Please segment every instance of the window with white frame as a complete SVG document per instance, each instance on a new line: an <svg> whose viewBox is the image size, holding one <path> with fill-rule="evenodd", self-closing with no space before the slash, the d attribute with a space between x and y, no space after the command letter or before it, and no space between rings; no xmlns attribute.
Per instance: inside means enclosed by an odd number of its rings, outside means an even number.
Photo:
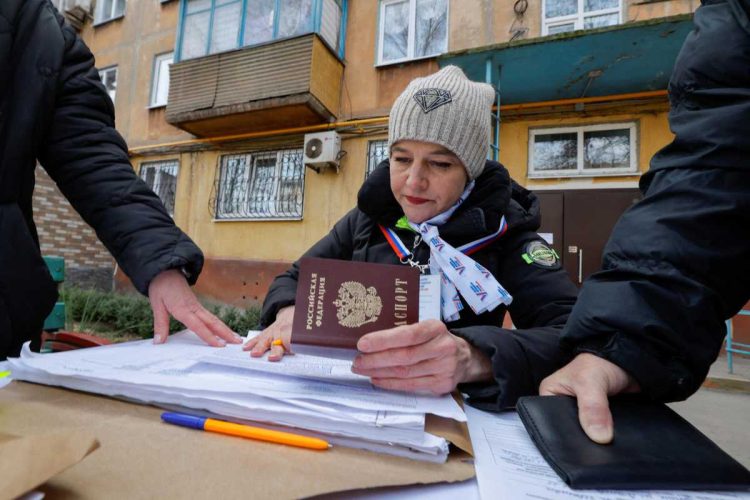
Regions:
<svg viewBox="0 0 750 500"><path fill-rule="evenodd" d="M169 67L173 61L173 53L162 54L155 56L153 68L152 83L150 103L150 107L158 107L167 105L168 100L169 82Z"/></svg>
<svg viewBox="0 0 750 500"><path fill-rule="evenodd" d="M529 178L621 175L632 174L638 171L636 153L637 140L636 133L637 128L634 122L624 123L593 125L586 126L537 129L531 129L529 135Z"/></svg>
<svg viewBox="0 0 750 500"><path fill-rule="evenodd" d="M95 24L103 23L123 16L125 11L125 0L97 0L95 12Z"/></svg>
<svg viewBox="0 0 750 500"><path fill-rule="evenodd" d="M543 35L549 35L583 29L589 29L615 25L621 23L622 9L622 0L543 0Z"/></svg>
<svg viewBox="0 0 750 500"><path fill-rule="evenodd" d="M170 215L174 215L175 196L179 163L176 159L165 161L145 162L141 164L140 172L140 176L146 183L159 197Z"/></svg>
<svg viewBox="0 0 750 500"><path fill-rule="evenodd" d="M388 144L387 140L368 141L368 148L367 169L365 175L365 177L369 176L370 174L381 162L389 157Z"/></svg>
<svg viewBox="0 0 750 500"><path fill-rule="evenodd" d="M448 32L448 0L381 0L379 16L378 64L387 64L433 56L443 53L447 50Z"/></svg>
<svg viewBox="0 0 750 500"><path fill-rule="evenodd" d="M298 219L302 217L305 170L301 148L286 150L222 156L220 162L220 168L216 190L216 204L215 215L217 219Z"/></svg>
<svg viewBox="0 0 750 500"><path fill-rule="evenodd" d="M113 103L115 102L117 82L117 66L110 66L112 67L104 68L99 70L99 76L109 96Z"/></svg>
<svg viewBox="0 0 750 500"><path fill-rule="evenodd" d="M317 32L333 50L340 53L341 49L341 23L344 0L187 0L183 20L181 24L179 60L183 60L242 47L300 35L313 32Z"/></svg>

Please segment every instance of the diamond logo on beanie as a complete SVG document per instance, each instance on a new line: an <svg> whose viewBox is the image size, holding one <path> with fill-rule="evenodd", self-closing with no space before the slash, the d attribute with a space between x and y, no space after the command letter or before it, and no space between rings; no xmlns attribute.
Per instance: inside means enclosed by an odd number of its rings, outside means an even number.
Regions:
<svg viewBox="0 0 750 500"><path fill-rule="evenodd" d="M427 113L439 107L452 101L452 97L450 91L436 88L424 88L426 89L421 89L416 92L413 97L426 114Z"/></svg>

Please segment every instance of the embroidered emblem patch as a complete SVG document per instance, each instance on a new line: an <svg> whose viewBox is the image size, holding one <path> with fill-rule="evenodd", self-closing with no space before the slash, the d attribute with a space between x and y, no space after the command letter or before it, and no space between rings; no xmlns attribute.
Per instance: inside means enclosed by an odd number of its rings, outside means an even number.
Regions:
<svg viewBox="0 0 750 500"><path fill-rule="evenodd" d="M559 269L561 266L558 256L554 249L547 246L544 242L538 241L532 241L526 245L525 251L522 255L522 259L528 264L532 264L549 269Z"/></svg>
<svg viewBox="0 0 750 500"><path fill-rule="evenodd" d="M439 107L452 101L452 96L450 91L436 88L419 89L413 96L415 100L423 110L426 114L427 113Z"/></svg>

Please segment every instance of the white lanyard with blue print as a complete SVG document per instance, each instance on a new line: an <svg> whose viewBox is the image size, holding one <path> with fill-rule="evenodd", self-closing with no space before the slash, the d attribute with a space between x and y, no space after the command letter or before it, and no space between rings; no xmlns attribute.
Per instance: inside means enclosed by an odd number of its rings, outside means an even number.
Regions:
<svg viewBox="0 0 750 500"><path fill-rule="evenodd" d="M429 265L420 264L413 260L413 254L404 244L393 229L379 226L386 239L402 263L418 268L423 274L428 266L432 274L441 275L441 308L442 316L445 321L453 321L458 319L463 306L459 297L459 291L476 315L492 310L502 303L506 305L511 303L512 297L485 268L468 256L492 243L503 235L508 227L505 217L503 216L497 231L489 235L459 247L455 248L440 238L437 226L428 223L416 224L409 222L409 226L417 233L414 248L423 240L431 249Z"/></svg>

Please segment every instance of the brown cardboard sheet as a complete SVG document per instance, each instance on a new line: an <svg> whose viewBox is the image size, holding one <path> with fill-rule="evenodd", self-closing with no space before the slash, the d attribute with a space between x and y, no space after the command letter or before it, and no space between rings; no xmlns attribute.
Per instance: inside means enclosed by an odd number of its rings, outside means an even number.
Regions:
<svg viewBox="0 0 750 500"><path fill-rule="evenodd" d="M0 498L15 498L33 489L64 470L74 465L98 448L99 442L88 432L74 431L70 432L48 432L43 434L20 437L7 434L0 434Z"/></svg>
<svg viewBox="0 0 750 500"><path fill-rule="evenodd" d="M433 464L341 447L319 452L248 440L188 429L160 423L160 409L72 391L15 381L0 391L0 432L24 437L41 435L50 432L65 433L84 432L97 438L102 445L92 456L52 478L37 489L46 493L48 498L272 498L276 500L310 496L339 491L385 486L462 481L474 476L474 467L465 453L453 453L446 464Z"/></svg>

